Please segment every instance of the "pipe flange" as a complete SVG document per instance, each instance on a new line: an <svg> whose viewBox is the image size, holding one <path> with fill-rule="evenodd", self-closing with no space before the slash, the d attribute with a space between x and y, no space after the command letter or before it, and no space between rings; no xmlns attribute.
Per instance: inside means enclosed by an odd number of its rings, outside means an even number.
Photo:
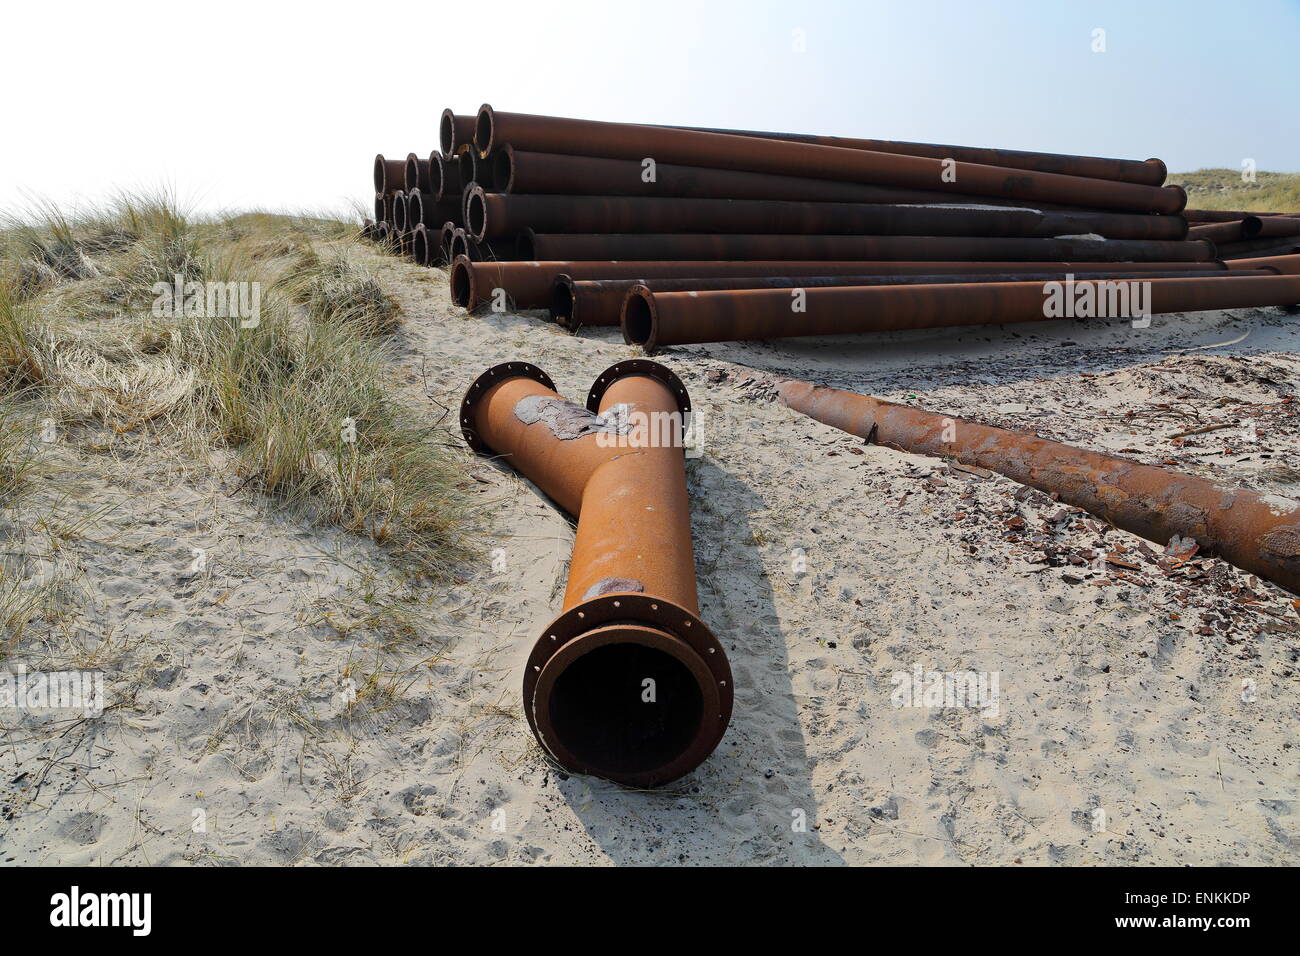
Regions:
<svg viewBox="0 0 1300 956"><path fill-rule="evenodd" d="M644 376L656 379L665 385L672 394L677 403L679 411L684 418L691 413L691 403L685 385L675 373L663 365L648 359L633 359L618 363L603 371L590 389L586 404L588 410L595 414L599 412L600 402L608 388L619 379L632 376Z"/></svg>
<svg viewBox="0 0 1300 956"><path fill-rule="evenodd" d="M482 373L468 388L460 405L460 419L463 435L470 448L481 454L494 454L493 450L483 442L473 428L474 414L477 404L494 384L512 378L528 378L541 384L552 391L556 391L555 385L547 374L538 367L526 362L510 362L497 365Z"/></svg>
<svg viewBox="0 0 1300 956"><path fill-rule="evenodd" d="M639 593L620 593L601 596L582 603L563 613L550 624L536 642L526 664L523 680L524 711L535 736L537 728L533 711L533 696L538 677L549 659L573 638L597 628L619 623L654 627L667 632L685 642L700 656L717 682L720 704L719 720L724 731L730 719L733 703L733 679L723 645L697 615L665 599Z"/></svg>

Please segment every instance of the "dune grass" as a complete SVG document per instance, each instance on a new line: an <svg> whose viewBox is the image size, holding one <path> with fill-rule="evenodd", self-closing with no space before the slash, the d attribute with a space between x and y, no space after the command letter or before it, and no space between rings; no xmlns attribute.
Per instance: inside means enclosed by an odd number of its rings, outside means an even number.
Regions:
<svg viewBox="0 0 1300 956"><path fill-rule="evenodd" d="M1171 174L1166 181L1172 185L1182 185L1188 192L1188 207L1195 209L1238 210L1256 212L1300 212L1300 173L1257 172L1254 183L1243 182L1241 170L1221 169L1203 169L1189 173Z"/></svg>
<svg viewBox="0 0 1300 956"><path fill-rule="evenodd" d="M326 218L248 213L195 222L181 212L170 195L122 196L104 208L74 217L40 206L0 233L0 394L52 415L61 427L107 428L124 437L145 430L186 454L226 447L244 484L375 540L423 575L442 577L469 554L462 467L439 439L388 387L386 335L399 325L399 311L365 263L354 223ZM158 287L199 282L246 285L241 303L258 307L207 315L204 306L160 300Z"/></svg>

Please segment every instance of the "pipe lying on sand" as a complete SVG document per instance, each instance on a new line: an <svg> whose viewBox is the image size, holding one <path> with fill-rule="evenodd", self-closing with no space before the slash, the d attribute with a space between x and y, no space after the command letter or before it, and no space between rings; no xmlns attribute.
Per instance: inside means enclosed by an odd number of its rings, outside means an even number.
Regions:
<svg viewBox="0 0 1300 956"><path fill-rule="evenodd" d="M653 292L706 291L745 289L785 289L842 286L862 286L1037 281L1065 281L1075 274L1054 269L1049 271L1026 270L1012 273L990 274L864 275L828 276L824 275L699 278L635 278L580 280L561 274L553 282L550 319L573 332L583 326L616 326L620 324L623 305L628 291L641 284ZM1184 270L1164 272L1115 271L1088 275L1094 279L1203 277L1227 275L1224 269ZM1276 270L1259 269L1232 273L1238 275L1259 274L1277 274Z"/></svg>
<svg viewBox="0 0 1300 956"><path fill-rule="evenodd" d="M1125 263L1064 261L857 261L792 260L684 261L532 260L503 263L459 262L453 254L450 280L453 303L473 311L494 294L494 289L502 289L517 310L549 307L555 278L562 273L578 280L624 278L787 276L793 274L829 276L854 274L879 275L958 273L1064 272L1081 273L1109 272L1119 269L1130 272L1179 271L1185 268L1227 270L1223 263L1213 260L1191 264L1180 262Z"/></svg>
<svg viewBox="0 0 1300 956"><path fill-rule="evenodd" d="M1300 593L1300 502L1214 484L1204 479L1043 439L1028 433L1003 429L800 381L783 381L777 390L784 404L821 422L874 443L913 453L953 459L964 464L989 469L1082 509L1122 529L1163 545L1177 537L1194 539L1202 550L1294 593Z"/></svg>
<svg viewBox="0 0 1300 956"><path fill-rule="evenodd" d="M404 160L386 160L382 154L377 154L374 161L374 187L376 192L383 193L390 193L404 188L406 164Z"/></svg>
<svg viewBox="0 0 1300 956"><path fill-rule="evenodd" d="M1230 275L1211 277L1113 280L1081 278L1066 282L973 283L655 293L641 285L631 289L625 301L621 323L625 341L650 351L670 345L1059 320L1069 318L1136 318L1154 314L1268 306L1288 306L1300 301L1300 277L1284 275Z"/></svg>
<svg viewBox="0 0 1300 956"><path fill-rule="evenodd" d="M492 367L471 385L460 408L465 439L478 453L502 456L578 522L562 613L540 634L526 665L523 684L524 712L539 743L565 769L644 788L670 782L695 768L714 750L728 725L733 703L733 682L723 646L699 618L683 448L690 398L677 376L659 364L637 359L608 368L590 389L586 409L559 396L547 374L524 362Z"/></svg>

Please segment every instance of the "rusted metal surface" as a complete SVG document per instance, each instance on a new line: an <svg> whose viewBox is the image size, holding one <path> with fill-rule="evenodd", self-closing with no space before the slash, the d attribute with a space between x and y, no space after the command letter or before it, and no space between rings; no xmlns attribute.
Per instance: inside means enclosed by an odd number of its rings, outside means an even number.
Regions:
<svg viewBox="0 0 1300 956"><path fill-rule="evenodd" d="M793 273L825 276L855 274L870 275L956 273L1065 272L1084 273L1109 272L1118 268L1114 263L1068 261L1050 262L1028 261L846 261L828 262L823 260L717 261L619 261L531 260L503 263L459 262L453 254L450 280L453 303L473 310L489 298L495 288L502 288L516 309L548 308L555 278L562 273L579 280L626 278L783 276ZM1178 271L1184 268L1227 270L1222 262L1212 261L1188 266L1184 263L1162 261L1146 263L1123 262L1125 272Z"/></svg>
<svg viewBox="0 0 1300 956"><path fill-rule="evenodd" d="M445 109L441 115L439 128L440 148L444 156L451 157L468 150L472 145L476 117L472 115L455 115L451 109Z"/></svg>
<svg viewBox="0 0 1300 956"><path fill-rule="evenodd" d="M475 181L475 156L471 150L466 150L455 157L461 185L461 197L466 191Z"/></svg>
<svg viewBox="0 0 1300 956"><path fill-rule="evenodd" d="M1202 239L1214 242L1217 250L1224 244L1248 240L1258 235L1262 226L1261 220L1253 215L1239 220L1194 225L1189 228L1188 237L1192 239Z"/></svg>
<svg viewBox="0 0 1300 956"><path fill-rule="evenodd" d="M475 132L475 145L482 155L503 144L530 151L570 154L577 150L585 155L639 161L648 156L658 162L818 178L1022 200L1052 202L1100 209L1175 214L1186 206L1186 192L1179 187L1155 187L926 157L768 139L750 139L740 150L733 135L500 112L485 104L479 111Z"/></svg>
<svg viewBox="0 0 1300 956"><path fill-rule="evenodd" d="M415 223L422 223L432 229L440 228L443 223L454 218L460 205L454 201L435 201L432 194L415 191L407 193L406 197L408 225L413 227Z"/></svg>
<svg viewBox="0 0 1300 956"><path fill-rule="evenodd" d="M391 193L404 188L405 182L405 160L386 160L382 154L377 154L374 161L373 173L375 191L381 193Z"/></svg>
<svg viewBox="0 0 1300 956"><path fill-rule="evenodd" d="M654 293L643 286L633 287L624 304L622 327L625 340L651 351L666 345L1058 320L1072 313L1048 314L1049 295L1073 303L1086 294L1093 298L1092 315L1129 318L1140 298L1143 314L1286 305L1300 302L1300 277L1280 275L1248 276L1230 274L1204 278L1075 280L1072 286L1052 289L1050 283L1030 282L811 288L802 291L797 312L792 289Z"/></svg>
<svg viewBox="0 0 1300 956"><path fill-rule="evenodd" d="M450 257L453 262L462 259L468 261L478 261L480 257L477 244L473 242L462 227L457 226L452 233L449 249Z"/></svg>
<svg viewBox="0 0 1300 956"><path fill-rule="evenodd" d="M457 227L455 222L450 220L443 223L437 234L438 255L436 264L449 264L452 260L451 248L452 238Z"/></svg>
<svg viewBox="0 0 1300 956"><path fill-rule="evenodd" d="M945 159L950 158L965 162L1156 186L1162 185L1167 176L1167 167L1161 159L1153 158L1143 161L1016 150L803 134L692 127L679 128L741 136L783 140L821 145Z"/></svg>
<svg viewBox="0 0 1300 956"><path fill-rule="evenodd" d="M699 617L682 440L690 400L678 376L654 362L636 361L616 364L598 377L585 407L561 398L544 372L523 362L491 368L470 387L461 406L461 424L468 444L482 454L500 456L578 521L562 613L540 634L526 665L523 683L524 711L541 746L566 769L644 788L670 782L698 766L716 747L730 721L734 685L723 647Z"/></svg>
<svg viewBox="0 0 1300 956"><path fill-rule="evenodd" d="M502 192L528 194L635 196L899 204L903 203L988 204L987 197L871 185L867 184L660 163L654 164L654 177L647 182L647 169L641 161L521 151L507 145L494 151L499 166L495 180ZM1001 199L1000 204L1056 210L1073 210L1065 206Z"/></svg>
<svg viewBox="0 0 1300 956"><path fill-rule="evenodd" d="M1259 228L1255 234L1260 238L1293 237L1300 236L1300 218L1295 218L1288 216L1258 217Z"/></svg>
<svg viewBox="0 0 1300 956"><path fill-rule="evenodd" d="M781 260L914 260L1151 261L1206 261L1215 258L1215 246L1205 241L1118 240L1026 238L804 235L608 234L528 234L533 260Z"/></svg>
<svg viewBox="0 0 1300 956"><path fill-rule="evenodd" d="M466 230L477 239L516 235L529 228L539 233L580 233L601 234L670 233L964 237L1050 237L1092 234L1112 239L1145 240L1181 240L1187 236L1188 226L1180 216L1158 216L1112 213L1067 213L1032 210L851 203L579 195L509 195L484 189L481 180L466 200Z"/></svg>
<svg viewBox="0 0 1300 956"><path fill-rule="evenodd" d="M1294 253L1285 255L1267 257L1245 258L1225 262L1227 268L1235 272L1244 270L1259 269L1271 269L1281 274L1300 275L1300 246Z"/></svg>
<svg viewBox="0 0 1300 956"><path fill-rule="evenodd" d="M1209 223L1239 221L1251 216L1275 215L1264 213L1255 213L1243 211L1185 209L1183 212L1184 218L1190 222Z"/></svg>
<svg viewBox="0 0 1300 956"><path fill-rule="evenodd" d="M1263 257L1289 254L1296 242L1295 238L1273 237L1221 244L1215 247L1222 259L1226 260L1250 257Z"/></svg>
<svg viewBox="0 0 1300 956"><path fill-rule="evenodd" d="M786 381L777 388L781 399L792 409L873 443L913 453L953 459L967 465L985 468L1042 491L1136 535L1165 545L1175 537L1195 539L1203 552L1218 555L1230 563L1295 593L1300 593L1300 503L1286 498L1218 485L1204 479L1007 430L800 381Z"/></svg>
<svg viewBox="0 0 1300 956"><path fill-rule="evenodd" d="M448 157L436 151L431 157L430 177L431 181L431 191L437 201L454 201L458 206L464 185L461 180L460 164L457 159Z"/></svg>
<svg viewBox="0 0 1300 956"><path fill-rule="evenodd" d="M406 192L418 191L431 192L429 160L425 158L421 158L413 152L406 157L404 169L404 187Z"/></svg>
<svg viewBox="0 0 1300 956"><path fill-rule="evenodd" d="M703 291L768 288L781 289L825 287L1032 281L1063 281L1074 274L1055 269L1050 271L1026 271L980 275L965 274L887 275L717 277L713 278L637 278L578 280L563 274L557 276L553 284L550 311L550 319L573 332L584 326L620 326L623 306L628 292L636 285L643 285L652 292ZM1117 271L1091 275L1090 278L1157 278L1222 276L1227 271L1219 267L1212 270L1184 270L1164 272L1141 272ZM1236 274L1276 274L1276 270L1261 270Z"/></svg>

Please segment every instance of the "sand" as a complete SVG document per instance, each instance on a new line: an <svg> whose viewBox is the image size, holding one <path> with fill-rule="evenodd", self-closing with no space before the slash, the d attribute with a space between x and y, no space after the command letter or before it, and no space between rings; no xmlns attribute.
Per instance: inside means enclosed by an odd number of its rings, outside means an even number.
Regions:
<svg viewBox="0 0 1300 956"><path fill-rule="evenodd" d="M735 717L720 747L696 772L654 793L561 773L543 759L520 712L519 676L533 639L559 606L574 529L534 488L503 465L463 453L454 410L466 385L491 364L521 358L545 368L563 393L578 400L607 365L641 354L608 329L570 336L535 313L469 316L449 304L444 273L374 257L403 312L392 381L477 476L465 490L488 507L483 562L446 587L411 583L378 546L290 513L222 475L221 462L181 462L71 438L49 448L54 470L31 507L54 518L4 526L6 554L25 561L32 581L58 582L62 613L59 636L18 646L29 668L78 657L105 672L108 712L87 721L0 714L0 864L184 865L293 864L1294 864L1300 855L1296 751L1300 623L1293 597L1211 558L1166 575L1142 542L1015 484L860 442L772 402L770 382L786 375L960 414L1300 499L1297 322L1276 308L1156 317L1148 330L1106 321L669 349L657 357L683 377L704 420L703 455L687 462L702 617L725 642L736 679ZM894 706L895 675L916 669L998 675L998 709ZM1172 441L1176 433L1222 423L1231 427Z"/></svg>

